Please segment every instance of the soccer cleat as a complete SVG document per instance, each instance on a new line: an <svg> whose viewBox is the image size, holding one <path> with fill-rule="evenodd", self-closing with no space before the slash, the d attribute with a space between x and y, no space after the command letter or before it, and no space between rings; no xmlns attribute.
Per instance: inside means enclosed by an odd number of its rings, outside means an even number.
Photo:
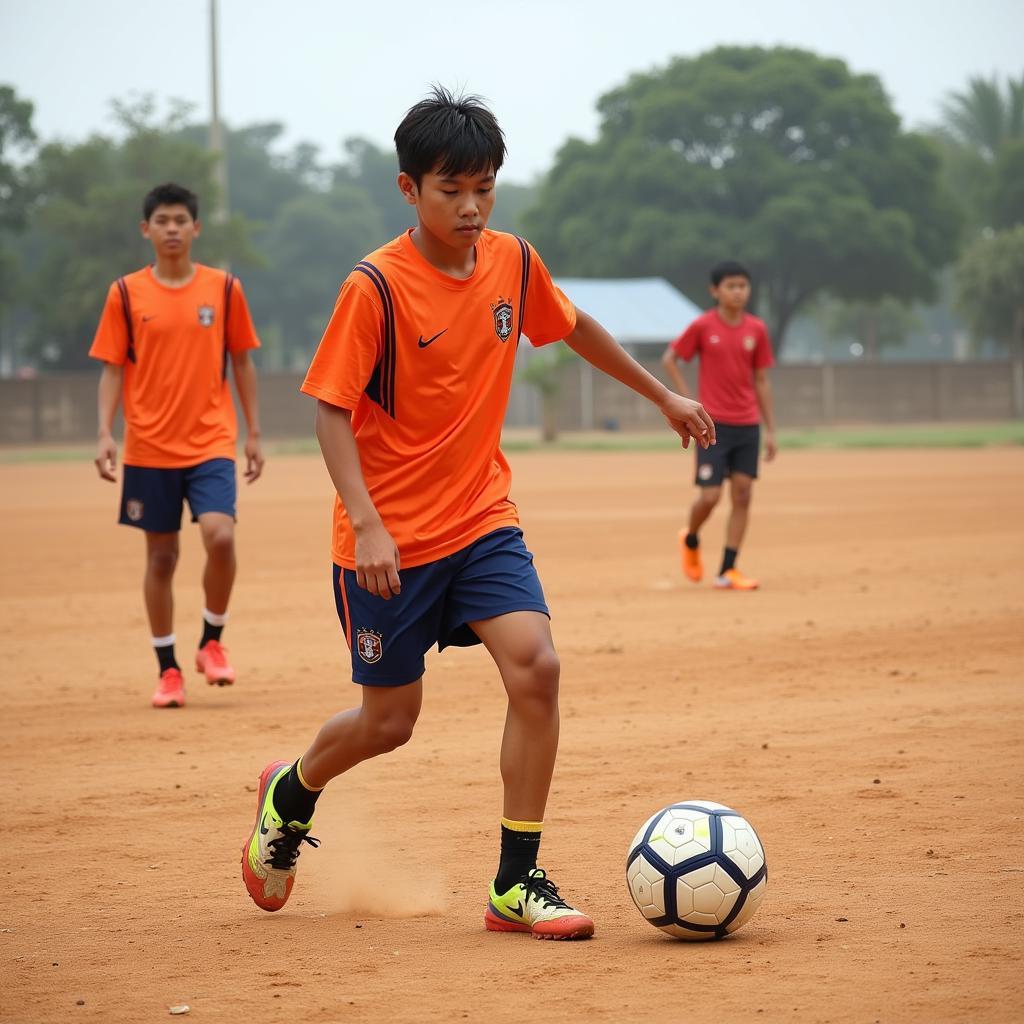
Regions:
<svg viewBox="0 0 1024 1024"><path fill-rule="evenodd" d="M679 541L681 556L682 573L693 582L700 582L703 577L703 565L699 546L692 549L686 545L685 539L688 532L684 529L679 531Z"/></svg>
<svg viewBox="0 0 1024 1024"><path fill-rule="evenodd" d="M487 930L506 932L527 932L539 939L579 939L592 937L595 923L587 916L571 907L559 896L557 888L542 869L534 868L525 878L502 895L497 894L492 881L489 901L483 921Z"/></svg>
<svg viewBox="0 0 1024 1024"><path fill-rule="evenodd" d="M759 581L745 577L737 569L733 568L716 577L714 586L719 589L729 589L745 591L758 589L759 585Z"/></svg>
<svg viewBox="0 0 1024 1024"><path fill-rule="evenodd" d="M249 840L242 850L242 876L250 896L257 905L268 912L282 909L291 893L296 873L296 862L303 842L317 848L319 841L308 834L312 823L284 822L274 809L273 794L278 782L290 768L289 762L275 761L265 767L259 778L256 822Z"/></svg>
<svg viewBox="0 0 1024 1024"><path fill-rule="evenodd" d="M219 641L211 639L200 649L196 653L196 670L204 674L209 684L222 686L234 684L235 679L235 669L227 662L226 651Z"/></svg>
<svg viewBox="0 0 1024 1024"><path fill-rule="evenodd" d="M176 668L169 668L161 674L155 691L152 697L152 706L158 708L185 707L185 695L183 679L180 670Z"/></svg>

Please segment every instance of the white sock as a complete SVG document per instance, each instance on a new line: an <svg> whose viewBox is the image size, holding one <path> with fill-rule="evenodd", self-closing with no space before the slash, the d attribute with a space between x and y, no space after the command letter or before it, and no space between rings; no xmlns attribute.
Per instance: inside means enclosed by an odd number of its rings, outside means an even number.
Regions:
<svg viewBox="0 0 1024 1024"><path fill-rule="evenodd" d="M174 633L168 635L159 637L152 637L152 644L154 648L173 646L176 641L176 637Z"/></svg>
<svg viewBox="0 0 1024 1024"><path fill-rule="evenodd" d="M213 613L207 609L203 609L203 620L213 626L223 627L226 623L228 619L228 614L226 611L222 614L217 614Z"/></svg>

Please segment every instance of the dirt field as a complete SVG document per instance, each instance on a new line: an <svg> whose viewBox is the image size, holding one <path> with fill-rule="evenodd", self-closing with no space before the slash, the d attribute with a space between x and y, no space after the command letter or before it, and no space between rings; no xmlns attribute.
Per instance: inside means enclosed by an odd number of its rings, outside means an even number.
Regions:
<svg viewBox="0 0 1024 1024"><path fill-rule="evenodd" d="M339 780L321 801L315 828L323 848L303 853L294 899L276 916L255 909L239 880L239 849L251 826L257 773L272 756L296 757L325 716L358 700L347 672L328 581L329 482L316 456L279 457L241 498L239 583L226 638L241 679L233 690L208 690L188 667L189 707L157 713L147 703L156 674L141 603L142 536L114 525L115 488L97 481L90 464L0 464L2 701L7 829L2 858L6 895L0 917L0 1019L6 1022L157 1022L183 1002L197 1021L612 1021L1003 1022L1020 1018L1024 986L1022 743L1024 739L1024 450L784 452L759 485L743 569L765 581L758 594L719 593L678 576L675 534L689 491L690 461L674 454L526 453L514 457L515 494L547 591L563 665L563 739L541 857L565 892L598 921L591 943L544 943L482 930L485 888L495 866L500 795L497 754L504 704L497 675L479 649L431 656L423 718L412 744ZM742 810L761 832L770 868L769 894L753 922L734 937L712 945L675 942L645 923L633 907L624 882L625 849L639 823L660 806L684 798L714 799ZM188 658L201 615L199 540L187 529L177 588L179 650ZM722 510L705 533L709 556L720 551Z"/></svg>

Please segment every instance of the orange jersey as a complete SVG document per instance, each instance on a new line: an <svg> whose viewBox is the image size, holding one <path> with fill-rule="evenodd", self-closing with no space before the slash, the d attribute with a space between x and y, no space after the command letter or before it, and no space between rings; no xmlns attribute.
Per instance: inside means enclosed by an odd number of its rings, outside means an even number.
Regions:
<svg viewBox="0 0 1024 1024"><path fill-rule="evenodd" d="M419 253L407 232L361 261L342 285L333 314L300 390L331 405L352 410L352 423L367 488L385 526L399 547L401 567L411 567L444 558L494 529L518 524L517 508L509 499L511 472L499 446L520 333L537 346L562 339L576 328L576 308L554 285L547 270L530 245L511 234L485 230L476 245L476 265L470 278L459 281L435 268ZM342 502L335 498L332 554L336 564L354 569L354 535Z"/></svg>
<svg viewBox="0 0 1024 1024"><path fill-rule="evenodd" d="M89 356L124 368L123 398L126 427L123 460L126 464L151 468L183 468L214 458L235 458L237 421L226 373L227 354L260 346L241 286L234 278L226 311L226 272L198 264L191 283L178 289L159 283L149 266L112 283ZM131 317L130 334L120 285L123 281Z"/></svg>

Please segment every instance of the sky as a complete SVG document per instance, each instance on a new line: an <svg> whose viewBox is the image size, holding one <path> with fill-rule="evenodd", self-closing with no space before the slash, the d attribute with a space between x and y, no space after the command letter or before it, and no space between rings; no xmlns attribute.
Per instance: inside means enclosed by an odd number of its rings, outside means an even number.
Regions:
<svg viewBox="0 0 1024 1024"><path fill-rule="evenodd" d="M313 141L331 160L341 155L341 140L360 135L387 147L402 115L435 82L485 96L503 124L509 147L504 180L527 182L546 172L567 137L594 138L598 128L597 99L631 75L724 44L797 46L845 59L854 71L878 74L904 122L913 127L935 121L944 94L963 87L970 75L1020 75L1024 70L1024 0L861 0L856 5L832 0L701 0L588 0L477 0L462 4L432 0L356 3L349 0L219 0L221 115L231 126L276 120L287 126L286 142ZM36 132L44 139L79 140L96 131L111 132L110 99L153 94L158 100L181 99L195 103L198 119L208 117L208 0L0 0L0 80L34 103Z"/></svg>

